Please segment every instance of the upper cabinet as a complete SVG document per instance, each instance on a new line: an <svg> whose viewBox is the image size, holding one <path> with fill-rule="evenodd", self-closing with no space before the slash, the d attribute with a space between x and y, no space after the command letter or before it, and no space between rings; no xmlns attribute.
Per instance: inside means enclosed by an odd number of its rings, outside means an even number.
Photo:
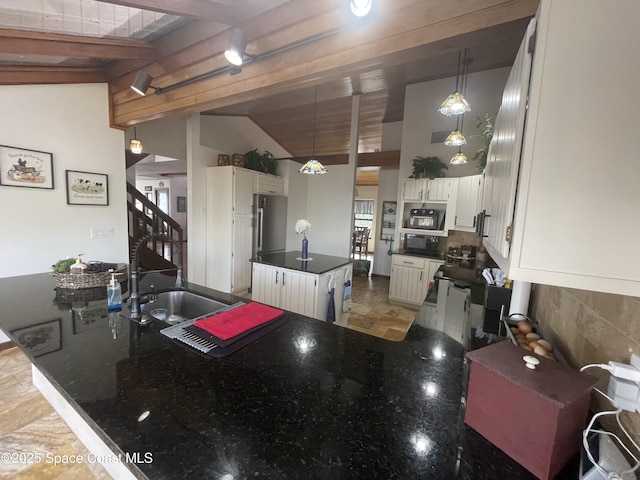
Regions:
<svg viewBox="0 0 640 480"><path fill-rule="evenodd" d="M467 231L473 232L476 228L476 214L479 212L482 201L482 191L483 175L478 175L459 177L457 202L455 220L454 230Z"/></svg>
<svg viewBox="0 0 640 480"><path fill-rule="evenodd" d="M260 172L255 172L256 180L256 193L270 195L285 195L285 183L283 177L268 174Z"/></svg>
<svg viewBox="0 0 640 480"><path fill-rule="evenodd" d="M446 177L434 179L405 179L403 183L402 198L400 209L402 216L402 222L401 233L412 233L437 236L446 236L448 231L454 228L458 189L458 178L451 178ZM427 230L409 228L409 220L412 209L425 208L438 211L438 224L436 228Z"/></svg>
<svg viewBox="0 0 640 480"><path fill-rule="evenodd" d="M530 26L508 80L496 124L487 164L482 205L485 214L481 227L484 243L490 255L511 279L582 289L640 296L640 259L622 247L634 244L640 236L640 216L637 211L640 200L640 162L635 158L640 150L639 122L640 96L632 94L633 86L640 84L640 76L636 59L640 58L637 23L640 13L640 1L622 0L613 4L599 0L541 0L535 23Z"/></svg>

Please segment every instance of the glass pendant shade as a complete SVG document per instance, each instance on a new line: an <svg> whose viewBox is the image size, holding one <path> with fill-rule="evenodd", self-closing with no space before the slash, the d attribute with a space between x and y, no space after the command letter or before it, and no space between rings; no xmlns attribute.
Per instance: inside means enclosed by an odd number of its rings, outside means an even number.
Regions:
<svg viewBox="0 0 640 480"><path fill-rule="evenodd" d="M130 141L130 151L134 154L141 154L143 150L143 146L141 141L137 138L137 134L135 126L134 129L134 133L133 137Z"/></svg>
<svg viewBox="0 0 640 480"><path fill-rule="evenodd" d="M467 162L467 158L459 149L458 151L451 160L449 164L455 165L459 165L466 164Z"/></svg>
<svg viewBox="0 0 640 480"><path fill-rule="evenodd" d="M327 173L327 169L316 159L309 159L305 164L299 171L300 173L314 175L318 175Z"/></svg>
<svg viewBox="0 0 640 480"><path fill-rule="evenodd" d="M458 115L471 111L471 107L467 101L460 92L456 90L456 91L449 95L441 105L438 111L442 114L447 116Z"/></svg>
<svg viewBox="0 0 640 480"><path fill-rule="evenodd" d="M460 130L456 129L449 134L444 143L448 146L461 146L466 144L466 140Z"/></svg>

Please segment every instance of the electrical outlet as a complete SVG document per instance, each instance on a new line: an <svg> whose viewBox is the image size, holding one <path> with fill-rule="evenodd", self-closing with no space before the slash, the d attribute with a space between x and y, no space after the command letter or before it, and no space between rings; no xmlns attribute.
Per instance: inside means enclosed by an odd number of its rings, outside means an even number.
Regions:
<svg viewBox="0 0 640 480"><path fill-rule="evenodd" d="M90 233L91 239L110 238L114 238L114 227L106 228L108 227L91 227Z"/></svg>

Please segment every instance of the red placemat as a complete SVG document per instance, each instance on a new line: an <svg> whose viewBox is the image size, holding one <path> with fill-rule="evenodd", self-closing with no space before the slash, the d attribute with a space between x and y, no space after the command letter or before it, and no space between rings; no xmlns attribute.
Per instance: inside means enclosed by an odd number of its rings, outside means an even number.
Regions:
<svg viewBox="0 0 640 480"><path fill-rule="evenodd" d="M196 321L194 325L224 340L229 339L246 331L276 318L285 312L270 306L255 302L254 302L217 314Z"/></svg>

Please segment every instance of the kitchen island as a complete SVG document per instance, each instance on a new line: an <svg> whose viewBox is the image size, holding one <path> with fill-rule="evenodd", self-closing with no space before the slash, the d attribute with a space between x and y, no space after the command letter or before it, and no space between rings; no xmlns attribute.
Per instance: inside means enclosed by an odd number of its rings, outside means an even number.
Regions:
<svg viewBox="0 0 640 480"><path fill-rule="evenodd" d="M37 370L116 454L130 455L126 466L136 478L163 479L241 479L245 478L294 479L424 478L433 479L531 479L535 478L462 423L465 374L462 346L440 332L412 325L404 342L391 342L289 312L286 324L225 358L210 358L171 340L159 332L165 325L158 321L143 327L115 313L106 314L106 300L67 295L54 290L55 282L48 273L0 279L0 327L27 353ZM141 291L173 285L173 277L150 273L141 279ZM186 285L227 304L244 299L193 285Z"/></svg>
<svg viewBox="0 0 640 480"><path fill-rule="evenodd" d="M252 259L252 298L256 301L321 320L341 321L345 284L352 279L352 260L348 258L311 253L306 261L301 260L302 251L292 251L262 254ZM333 295L333 315L329 314L330 299Z"/></svg>

